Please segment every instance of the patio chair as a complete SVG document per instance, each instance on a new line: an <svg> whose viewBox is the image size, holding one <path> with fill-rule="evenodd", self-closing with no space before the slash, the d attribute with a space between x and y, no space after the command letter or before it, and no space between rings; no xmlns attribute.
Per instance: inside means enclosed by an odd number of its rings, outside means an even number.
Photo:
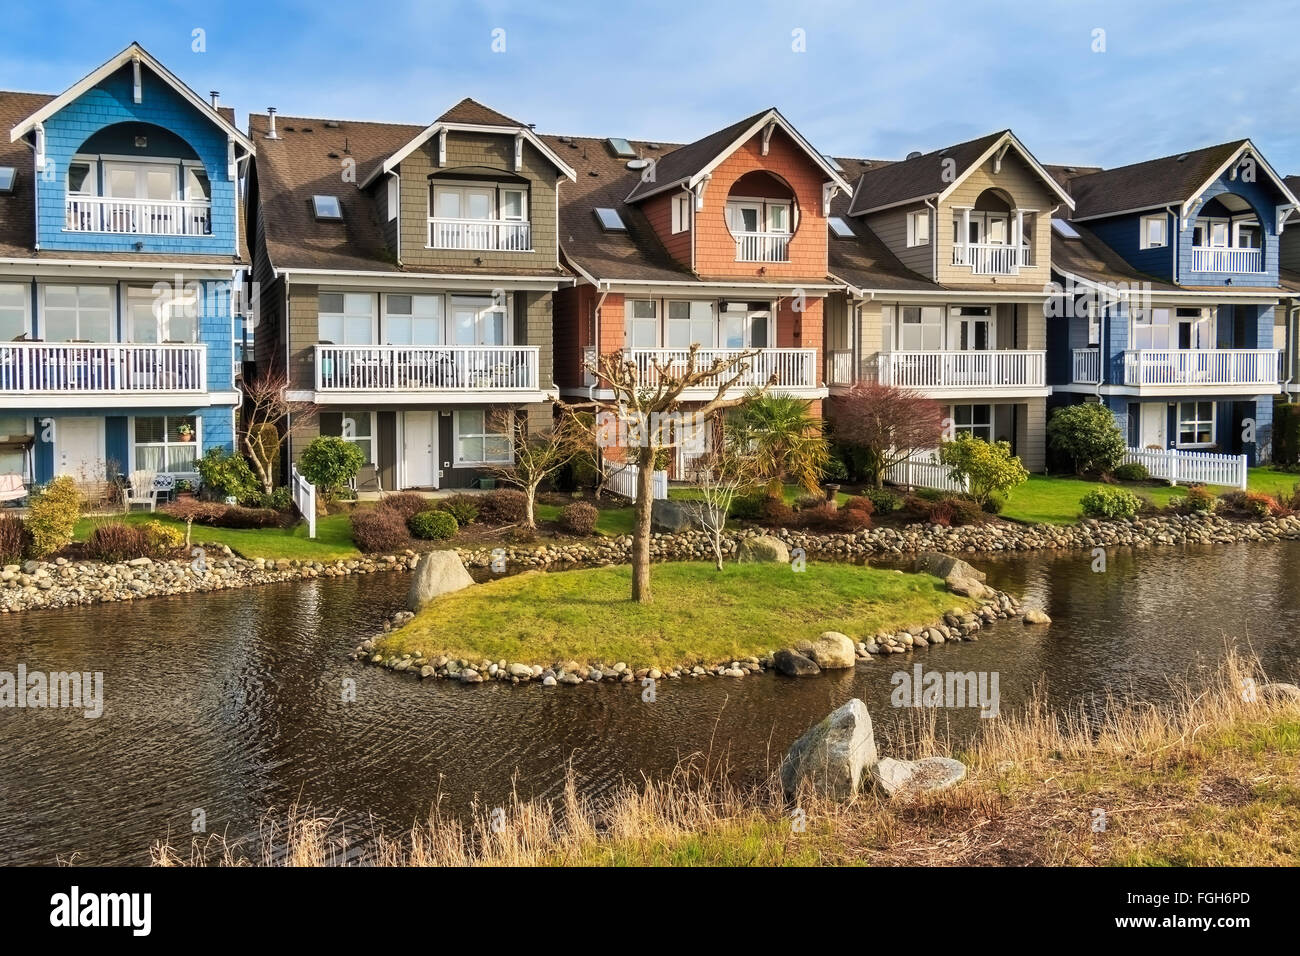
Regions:
<svg viewBox="0 0 1300 956"><path fill-rule="evenodd" d="M156 497L160 497L167 501L171 501L173 496L177 480L175 476L171 474L157 474L154 479L153 483L156 493Z"/></svg>
<svg viewBox="0 0 1300 956"><path fill-rule="evenodd" d="M19 501L27 497L28 492L24 484L22 475L15 473L0 474L0 502Z"/></svg>
<svg viewBox="0 0 1300 956"><path fill-rule="evenodd" d="M155 484L156 473L145 470L138 470L131 473L129 485L126 491L125 502L126 511L130 511L134 505L140 504L147 505L150 512L155 511L157 501L158 489Z"/></svg>
<svg viewBox="0 0 1300 956"><path fill-rule="evenodd" d="M352 478L349 483L353 493L370 492L377 492L382 499L384 493L381 480L374 464L368 463L362 466L357 475Z"/></svg>

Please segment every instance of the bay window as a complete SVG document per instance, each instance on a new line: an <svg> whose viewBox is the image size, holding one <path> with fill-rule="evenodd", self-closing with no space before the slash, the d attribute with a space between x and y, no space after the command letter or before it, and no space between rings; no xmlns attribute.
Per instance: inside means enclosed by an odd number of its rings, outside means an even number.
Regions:
<svg viewBox="0 0 1300 956"><path fill-rule="evenodd" d="M200 444L198 419L194 416L151 416L134 418L133 447L134 469L163 473L191 473L195 471L195 462Z"/></svg>
<svg viewBox="0 0 1300 956"><path fill-rule="evenodd" d="M507 464L514 460L509 424L501 421L483 409L456 410L454 417L456 466L475 466L487 464Z"/></svg>

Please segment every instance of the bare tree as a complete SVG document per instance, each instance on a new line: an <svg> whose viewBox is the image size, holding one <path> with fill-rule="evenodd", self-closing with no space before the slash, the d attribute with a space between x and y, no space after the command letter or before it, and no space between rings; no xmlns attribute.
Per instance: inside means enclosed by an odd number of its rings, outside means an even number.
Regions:
<svg viewBox="0 0 1300 956"><path fill-rule="evenodd" d="M920 450L938 448L944 428L941 405L915 391L876 383L859 383L834 401L833 435L841 443L858 449L863 455L865 468L874 487L880 487L889 468L910 458Z"/></svg>
<svg viewBox="0 0 1300 956"><path fill-rule="evenodd" d="M529 528L536 528L535 507L538 491L541 485L576 457L588 451L592 445L592 430L581 423L568 408L561 406L558 417L546 428L530 431L527 416L508 409L496 409L490 417L497 428L510 436L514 454L513 464L491 467L490 472L501 481L519 488L526 497L525 525Z"/></svg>
<svg viewBox="0 0 1300 956"><path fill-rule="evenodd" d="M740 441L729 441L725 420L718 420L714 432L715 441L713 451L698 460L695 481L699 497L685 502L686 509L709 536L714 553L716 569L721 572L724 563L723 542L727 518L733 501L739 492L758 483L764 475L759 453L751 444Z"/></svg>
<svg viewBox="0 0 1300 956"><path fill-rule="evenodd" d="M599 387L613 393L612 399L579 404L574 408L591 408L607 421L613 419L629 432L625 446L638 470L638 482L634 511L632 600L638 603L652 603L650 550L654 465L659 452L677 443L682 420L680 408L684 391L708 389L711 396L688 414L698 421L710 419L715 411L745 402L776 382L776 374L762 387L735 398L728 398L728 392L739 387L759 350L738 351L704 364L697 364L698 345L692 345L684 359L676 358L666 363L652 358L645 368L618 352L601 356L598 362L586 367L600 382Z"/></svg>
<svg viewBox="0 0 1300 956"><path fill-rule="evenodd" d="M245 397L241 409L240 446L267 494L274 489L276 477L276 462L283 442L284 434L291 416L295 425L308 424L317 416L317 407L310 403L290 402L287 397L287 378L282 372L268 368L251 380L243 379L239 385Z"/></svg>

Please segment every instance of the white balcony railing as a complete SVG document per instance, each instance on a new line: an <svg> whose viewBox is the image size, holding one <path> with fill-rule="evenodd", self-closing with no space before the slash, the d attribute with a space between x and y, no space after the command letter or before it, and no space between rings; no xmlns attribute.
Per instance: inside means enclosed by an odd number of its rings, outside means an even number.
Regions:
<svg viewBox="0 0 1300 956"><path fill-rule="evenodd" d="M1045 351L1012 350L980 351L945 350L941 351L910 351L883 353L880 357L880 381L884 384L917 389L958 389L1045 388Z"/></svg>
<svg viewBox="0 0 1300 956"><path fill-rule="evenodd" d="M812 348L763 349L743 362L748 368L736 383L735 388L750 388L765 385L775 376L774 388L817 388L817 350ZM636 363L641 382L652 387L659 380L656 365L684 371L688 360L689 349L633 349L626 353ZM695 369L707 368L717 359L725 360L748 351L740 349L701 349L696 354ZM739 369L731 366L720 374L724 380L735 376Z"/></svg>
<svg viewBox="0 0 1300 956"><path fill-rule="evenodd" d="M736 262L788 262L790 235L785 233L774 233L755 232L736 234Z"/></svg>
<svg viewBox="0 0 1300 956"><path fill-rule="evenodd" d="M1032 265L1029 247L990 243L958 243L953 246L953 266L969 266L973 274L982 275L1016 275L1022 266L1028 267Z"/></svg>
<svg viewBox="0 0 1300 956"><path fill-rule="evenodd" d="M206 392L207 346L203 345L80 343L0 343L0 394L36 394L62 392L91 395L175 392Z"/></svg>
<svg viewBox="0 0 1300 956"><path fill-rule="evenodd" d="M203 236L211 234L211 203L206 200L184 200L166 201L83 196L67 196L65 204L65 230L73 232L175 236Z"/></svg>
<svg viewBox="0 0 1300 956"><path fill-rule="evenodd" d="M491 251L531 251L531 223L522 221L506 220L429 218L429 244L432 248Z"/></svg>
<svg viewBox="0 0 1300 956"><path fill-rule="evenodd" d="M1196 349L1192 350L1128 350L1124 352L1124 384L1130 386L1276 386L1279 382L1280 351L1276 349Z"/></svg>
<svg viewBox="0 0 1300 956"><path fill-rule="evenodd" d="M315 348L315 386L320 391L402 392L536 391L539 387L539 346L397 346L393 345L347 346L317 344Z"/></svg>
<svg viewBox="0 0 1300 956"><path fill-rule="evenodd" d="M1262 271L1262 250L1258 248L1232 248L1192 246L1192 270L1196 272L1231 273L1253 273Z"/></svg>
<svg viewBox="0 0 1300 956"><path fill-rule="evenodd" d="M853 354L852 350L836 350L829 353L827 381L829 385L851 386L855 383L854 379Z"/></svg>
<svg viewBox="0 0 1300 956"><path fill-rule="evenodd" d="M1100 348L1095 348L1073 349L1073 372L1072 379L1073 383L1095 384L1100 381Z"/></svg>

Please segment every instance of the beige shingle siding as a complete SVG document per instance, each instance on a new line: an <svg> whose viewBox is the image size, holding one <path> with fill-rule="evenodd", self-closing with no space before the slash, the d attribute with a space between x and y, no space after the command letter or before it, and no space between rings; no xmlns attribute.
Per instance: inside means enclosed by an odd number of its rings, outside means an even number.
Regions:
<svg viewBox="0 0 1300 956"><path fill-rule="evenodd" d="M314 389L314 346L319 340L318 306L318 287L314 285L302 285L294 284L290 288L288 326L290 347L289 352L289 388L297 390Z"/></svg>
<svg viewBox="0 0 1300 956"><path fill-rule="evenodd" d="M868 226L905 267L927 278L933 278L933 227L931 243L909 247L907 243L907 217L911 212L928 209L923 202L888 210L865 217Z"/></svg>
<svg viewBox="0 0 1300 956"><path fill-rule="evenodd" d="M1042 472L1045 467L1046 418L1046 398L1033 398L1024 402L1018 410L1017 421L1016 450L1024 465L1030 472Z"/></svg>
<svg viewBox="0 0 1300 956"><path fill-rule="evenodd" d="M522 170L514 172L514 135L449 132L446 138L446 164L437 164L438 140L436 136L401 162L401 251L403 264L410 269L434 269L468 273L489 273L496 269L555 269L557 260L556 234L556 188L559 175L550 161L528 142L524 144ZM479 250L436 250L428 248L428 231L430 176L436 173L450 180L455 180L454 170L467 167L486 168L501 172L503 182L519 177L529 180L529 216L533 252L506 252Z"/></svg>

